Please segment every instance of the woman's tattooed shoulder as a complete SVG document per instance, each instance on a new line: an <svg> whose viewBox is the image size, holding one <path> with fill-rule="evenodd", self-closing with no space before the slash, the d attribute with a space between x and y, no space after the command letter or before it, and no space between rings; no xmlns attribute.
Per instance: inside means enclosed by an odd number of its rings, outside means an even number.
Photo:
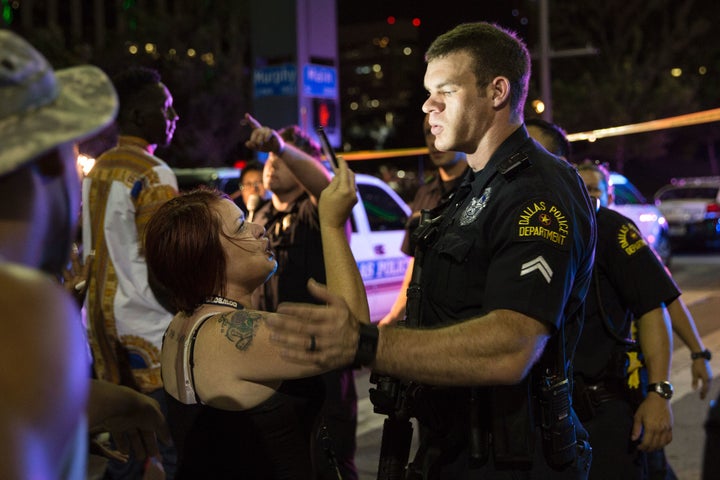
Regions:
<svg viewBox="0 0 720 480"><path fill-rule="evenodd" d="M259 322L263 320L260 312L244 310L239 310L222 314L217 317L221 328L221 331L227 339L234 343L235 347L239 350L244 351L250 347L256 332L259 326Z"/></svg>

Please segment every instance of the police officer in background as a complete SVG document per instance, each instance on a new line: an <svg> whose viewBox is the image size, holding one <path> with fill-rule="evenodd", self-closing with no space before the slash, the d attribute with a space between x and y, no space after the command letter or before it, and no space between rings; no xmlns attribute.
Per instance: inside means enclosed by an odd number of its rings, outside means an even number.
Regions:
<svg viewBox="0 0 720 480"><path fill-rule="evenodd" d="M698 389L700 399L704 399L710 389L712 374L709 362L711 354L704 346L689 310L680 295L669 303L665 303L673 330L688 348L691 354L692 363L690 367L693 388ZM538 119L531 119L525 122L529 134L549 151L566 159L570 159L570 144L567 140L565 131L557 125ZM656 262L649 261L653 265L643 276L636 269L634 278L618 285L625 293L625 298L633 298L637 295L647 295L648 289L656 288L658 281L665 285L667 276L674 285L671 275L666 268L659 269ZM628 350L628 384L629 392L623 391L637 406L647 392L647 372L641 361L642 357L637 347ZM603 208L611 205L613 200L612 185L608 180L608 171L590 163L581 165L581 175L589 188L595 191ZM645 478L668 480L677 478L668 463L663 448L640 453L638 463L647 463L647 474ZM606 455L598 437L593 435L592 440L594 451L593 472L592 477L601 478L594 473L602 465L615 465L604 460L613 459L612 454ZM609 225L604 216L598 215L599 242L603 239L602 230ZM593 359L601 357L588 352L578 352L575 358L582 358L591 354ZM592 430L595 425L601 424L604 420L598 419L588 423L588 429ZM608 266L597 259L604 251L599 244L595 262ZM642 251L638 256L647 259L648 249L643 245ZM618 348L622 349L626 342L624 338L618 341ZM635 288L640 288L640 294L631 293ZM618 472L622 471L623 463L617 465ZM588 331L583 334L584 338L593 335ZM626 436L622 436L616 440L620 444ZM587 317L586 322L598 320ZM596 346L593 337L592 346ZM591 286L591 293L596 290Z"/></svg>
<svg viewBox="0 0 720 480"><path fill-rule="evenodd" d="M590 161L577 166L590 194L600 205L597 213L598 239L593 279L586 303L586 322L576 353L574 367L575 380L574 407L591 436L594 455L590 478L599 480L608 478L645 479L645 452L660 449L672 440L672 413L669 400L674 392L669 380L672 341L669 321L663 308L681 294L674 282L631 220L606 207L610 195L608 171ZM637 324L639 342L647 369L649 394L644 398L636 398L642 391L639 377L627 377L628 362L636 359L637 352L632 352L631 323L634 319Z"/></svg>
<svg viewBox="0 0 720 480"><path fill-rule="evenodd" d="M437 38L426 52L427 67L424 82L429 97L423 104L438 150L465 152L471 170L451 202L435 221L418 228L420 242L423 246L421 328L375 327L354 316L338 297L311 281L309 289L329 306L283 305L277 310L296 317L270 322L274 338L287 359L336 367L352 363L370 366L374 372L423 384L413 408L425 434L410 470L430 479L483 478L584 479L587 475L590 451L583 447L586 434L569 405L567 371L581 327L583 301L589 286L596 237L593 207L579 176L569 164L539 147L529 136L522 122L530 71L530 57L525 45L514 33L485 22L462 24Z"/></svg>

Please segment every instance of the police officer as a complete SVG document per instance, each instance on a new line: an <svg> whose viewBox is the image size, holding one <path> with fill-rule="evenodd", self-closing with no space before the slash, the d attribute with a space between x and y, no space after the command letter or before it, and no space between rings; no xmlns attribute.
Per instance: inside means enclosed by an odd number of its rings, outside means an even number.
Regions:
<svg viewBox="0 0 720 480"><path fill-rule="evenodd" d="M646 473L645 452L659 449L671 442L673 419L669 401L673 392L672 385L668 382L672 350L670 326L663 307L676 299L681 292L631 220L606 207L612 192L609 187L609 175L606 169L592 162L584 162L577 167L590 193L600 204L597 214L598 238L593 279L586 303L586 321L576 353L574 366L575 382L574 406L590 435L594 453L590 479L620 478L625 479L642 479ZM631 323L634 319L637 324L639 342L647 369L648 395L642 399L643 390L638 369L628 378L628 367L638 366L637 348L633 349L631 343Z"/></svg>
<svg viewBox="0 0 720 480"><path fill-rule="evenodd" d="M484 22L461 25L435 39L426 54L427 66L424 82L429 96L423 105L439 151L464 151L471 170L447 209L442 212L434 235L430 234L423 257L421 329L386 326L379 330L354 317L336 296L311 282L311 291L330 306L284 305L278 309L296 318L269 321L275 341L289 360L335 366L353 363L371 366L375 372L425 384L420 422L429 432L413 464L427 478L515 478L519 473L528 478L586 478L589 450L578 448L586 434L569 408L567 369L580 328L580 310L589 285L596 235L593 208L582 182L572 167L531 141L523 124L523 110L528 88L530 57L526 47L514 33Z"/></svg>

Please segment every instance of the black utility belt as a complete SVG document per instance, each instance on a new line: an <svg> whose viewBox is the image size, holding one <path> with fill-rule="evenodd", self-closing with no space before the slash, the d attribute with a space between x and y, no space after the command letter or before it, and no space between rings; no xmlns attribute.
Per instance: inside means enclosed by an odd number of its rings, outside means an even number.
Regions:
<svg viewBox="0 0 720 480"><path fill-rule="evenodd" d="M584 381L576 379L574 383L573 398L573 407L581 421L587 421L591 419L595 416L595 409L606 402L615 401L628 401L628 395L622 381L602 381L594 383L585 383Z"/></svg>
<svg viewBox="0 0 720 480"><path fill-rule="evenodd" d="M585 392L592 400L594 404L598 405L613 400L624 399L624 392L618 389L611 387L603 383L586 385Z"/></svg>

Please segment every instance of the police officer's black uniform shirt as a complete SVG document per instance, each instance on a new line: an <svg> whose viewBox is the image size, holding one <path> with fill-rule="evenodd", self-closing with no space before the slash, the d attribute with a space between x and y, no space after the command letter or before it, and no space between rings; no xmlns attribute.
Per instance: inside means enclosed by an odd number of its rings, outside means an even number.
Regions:
<svg viewBox="0 0 720 480"><path fill-rule="evenodd" d="M425 255L422 283L423 290L422 325L435 325L477 317L497 309L509 309L526 315L547 324L551 333L580 306L588 289L596 237L593 208L582 181L576 171L566 162L550 154L529 137L523 125L501 145L481 171L470 173L445 212L450 216L442 225L438 239ZM517 152L528 159L506 174L497 172L518 161ZM566 339L572 337L566 327ZM576 337L579 324L573 333Z"/></svg>
<svg viewBox="0 0 720 480"><path fill-rule="evenodd" d="M680 291L653 250L649 247L632 221L614 210L602 207L597 212L598 241L595 259L596 274L593 278L586 302L584 327L575 356L574 371L576 375L582 375L587 383L593 383L613 373L609 364L613 351L619 344L603 325L601 306L615 332L622 338L629 337L631 319L638 318L661 305L670 303L680 295Z"/></svg>
<svg viewBox="0 0 720 480"><path fill-rule="evenodd" d="M454 193L462 182L469 168L466 168L464 173L454 179L444 182L438 174L428 183L419 187L411 205L413 214L406 224L407 231L400 250L407 255L414 255L414 251L411 247L410 236L419 223L419 219L420 211L424 209L433 209L444 203L449 196Z"/></svg>

